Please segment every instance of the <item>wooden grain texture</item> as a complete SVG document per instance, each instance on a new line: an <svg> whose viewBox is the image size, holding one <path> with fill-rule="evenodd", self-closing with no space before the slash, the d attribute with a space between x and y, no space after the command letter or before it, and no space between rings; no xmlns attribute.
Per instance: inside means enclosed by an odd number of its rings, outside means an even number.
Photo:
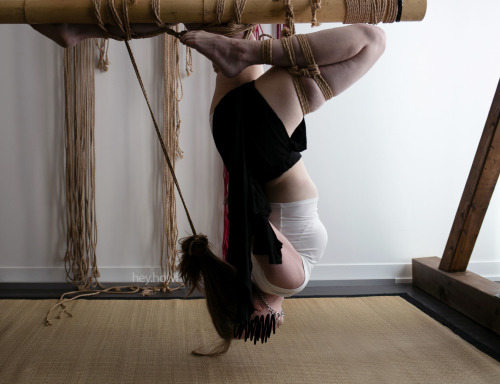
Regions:
<svg viewBox="0 0 500 384"><path fill-rule="evenodd" d="M465 271L471 256L477 238L500 173L500 82L499 82L473 163L455 218L442 258L440 269L448 272Z"/></svg>
<svg viewBox="0 0 500 384"><path fill-rule="evenodd" d="M73 23L96 24L91 0L0 0L0 24L36 24L59 23ZM161 0L161 20L166 23L209 23L215 20L216 0ZM260 0L247 0L241 22L250 24L259 23L283 23L285 18L285 7L283 1ZM318 12L318 22L343 22L345 18L346 8L345 0L323 0L321 8ZM136 0L129 7L129 18L132 23L155 23L151 7L151 0ZM419 21L424 18L427 6L427 0L405 0L400 21ZM293 4L296 23L308 23L311 19L311 5L310 0L294 0ZM234 1L227 0L223 20L223 24L232 20L234 13ZM102 0L101 7L103 11L106 7L106 0ZM111 22L108 18L104 17L105 22ZM118 0L116 4L122 4Z"/></svg>
<svg viewBox="0 0 500 384"><path fill-rule="evenodd" d="M413 275L413 285L423 290L453 308L494 332L500 335L500 284L491 281L469 271L448 273L439 269L440 259L437 257L427 257L423 258L413 259L412 263Z"/></svg>

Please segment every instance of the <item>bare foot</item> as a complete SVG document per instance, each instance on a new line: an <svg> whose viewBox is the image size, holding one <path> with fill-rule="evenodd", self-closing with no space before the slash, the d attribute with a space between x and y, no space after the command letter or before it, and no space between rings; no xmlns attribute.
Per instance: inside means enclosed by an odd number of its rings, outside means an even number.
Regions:
<svg viewBox="0 0 500 384"><path fill-rule="evenodd" d="M242 70L251 65L259 63L260 55L260 42L247 40L235 39L216 34L209 33L204 31L189 31L180 38L181 43L193 48L213 62L213 63L220 71L224 75L229 78L237 76Z"/></svg>
<svg viewBox="0 0 500 384"><path fill-rule="evenodd" d="M269 315L273 316L271 312L267 306L261 299L255 289L253 296L254 311L251 316L249 320L251 321L261 316L265 319ZM273 295L262 292L264 299L267 303L273 310L276 313L282 314L282 308L281 306L284 299L283 297ZM246 335L243 329L240 335L235 335L235 339L247 340L247 337L256 336L252 334ZM275 317L277 327L281 326L284 322L284 316ZM262 337L262 334L257 337Z"/></svg>
<svg viewBox="0 0 500 384"><path fill-rule="evenodd" d="M255 311L252 315L251 319L255 317L263 315L265 317L269 314L271 314L271 312L267 305L271 307L276 314L281 314L282 309L283 297L270 294L261 291L261 293L266 303L260 298L256 291L253 296L254 307ZM281 326L284 321L284 316L276 316L276 325Z"/></svg>

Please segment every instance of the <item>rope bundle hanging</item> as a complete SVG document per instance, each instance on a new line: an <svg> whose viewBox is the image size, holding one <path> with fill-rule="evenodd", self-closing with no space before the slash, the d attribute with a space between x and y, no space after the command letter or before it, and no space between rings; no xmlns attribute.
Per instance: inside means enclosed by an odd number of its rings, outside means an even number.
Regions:
<svg viewBox="0 0 500 384"><path fill-rule="evenodd" d="M165 33L162 38L164 56L163 61L163 135L170 158L174 159L183 157L179 145L179 136L181 121L179 111L179 102L181 97L179 94L179 88L182 93L182 86L179 68L179 41L174 37ZM163 162L162 181L162 209L163 213L161 237L161 258L160 262L163 280L162 285L164 290L171 290L170 285L175 279L175 272L178 252L177 247L178 233L175 191L175 187L172 176L164 159ZM175 171L175 160L172 165Z"/></svg>
<svg viewBox="0 0 500 384"><path fill-rule="evenodd" d="M177 254L177 225L175 205L175 187L177 189L186 213L193 235L197 234L175 175L175 163L171 160L181 155L178 143L178 135L180 127L180 119L178 107L180 81L178 40L173 38L181 35L178 31L166 26L159 17L159 0L151 2L157 25L164 28L169 36L164 36L164 94L163 117L163 136L160 131L158 123L155 117L150 103L132 51L128 41L133 38L134 33L128 20L128 11L127 0L122 1L122 13L120 17L113 0L108 2L108 9L120 31L124 34L126 47L153 120L155 130L163 152L165 161L163 172L162 202L162 208L164 213L162 223L163 233L161 241L161 262L162 274L165 278L162 290L170 289L169 285L174 279ZM95 10L100 10L99 0L94 0ZM177 52L169 57L168 52ZM100 27L106 30L105 26L99 23ZM164 262L165 252L168 262ZM98 20L103 20L99 15Z"/></svg>
<svg viewBox="0 0 500 384"><path fill-rule="evenodd" d="M175 277L177 235L176 210L174 186L166 164L162 173L162 214L161 258L162 286L149 288L127 287L115 287L105 288L98 282L99 274L96 257L97 229L95 206L95 150L94 145L95 105L93 60L96 46L100 53L99 61L96 66L105 72L109 63L107 56L108 45L106 39L88 39L73 47L65 50L64 62L66 146L67 250L64 257L67 279L77 287L79 291L64 293L58 302L47 314L46 323L49 324L54 311L60 307L64 309L64 303L85 296L93 296L105 292L124 293L134 293L141 292L146 295L159 290L163 291L172 290L170 286ZM163 63L164 71L163 136L167 142L171 159L181 156L178 140L180 121L178 107L180 83L179 62L179 44L177 39L164 35L163 45L164 57ZM109 9L115 21L120 21L121 18L116 8ZM122 24L122 31L129 36L133 34L132 29ZM94 0L94 9L100 9L100 0ZM95 16L99 25L103 21L98 12ZM70 299L66 296L78 294ZM190 64L188 59L186 65Z"/></svg>
<svg viewBox="0 0 500 384"><path fill-rule="evenodd" d="M65 117L65 129L66 175L65 179L66 189L66 215L67 235L65 260L66 279L72 282L81 289L97 286L99 274L96 259L97 227L95 205L95 140L94 133L95 125L94 102L94 72L93 68L94 42L89 40L77 46L65 50L64 57L64 81L66 112Z"/></svg>

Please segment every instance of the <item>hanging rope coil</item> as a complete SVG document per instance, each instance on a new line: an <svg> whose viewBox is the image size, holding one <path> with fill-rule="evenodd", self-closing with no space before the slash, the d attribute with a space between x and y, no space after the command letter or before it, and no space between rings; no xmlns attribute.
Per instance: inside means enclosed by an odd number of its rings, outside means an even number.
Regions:
<svg viewBox="0 0 500 384"><path fill-rule="evenodd" d="M77 46L64 50L64 81L66 110L65 117L65 147L66 157L65 161L66 175L65 179L66 191L66 217L67 233L65 261L66 279L82 289L100 285L98 281L99 274L96 257L97 231L95 195L95 127L94 72L93 67L94 43L90 39Z"/></svg>
<svg viewBox="0 0 500 384"><path fill-rule="evenodd" d="M173 166L175 170L175 159L182 158L182 152L179 145L179 136L181 123L179 105L183 93L179 61L180 57L179 48L179 40L170 35L164 34L161 39L163 52L163 130L162 135L169 153L170 158L174 159ZM178 253L177 248L178 235L175 187L173 180L165 161L163 161L162 180L162 220L160 262L163 280L162 285L165 290L173 290L170 286L175 280L175 272Z"/></svg>

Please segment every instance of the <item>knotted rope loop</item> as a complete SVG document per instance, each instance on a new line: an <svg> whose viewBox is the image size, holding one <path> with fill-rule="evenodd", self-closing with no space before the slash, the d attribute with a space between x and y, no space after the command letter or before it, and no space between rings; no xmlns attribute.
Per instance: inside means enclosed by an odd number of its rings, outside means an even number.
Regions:
<svg viewBox="0 0 500 384"><path fill-rule="evenodd" d="M285 26L282 30L282 37L289 37L293 35L295 35L294 14L293 5L292 0L285 0Z"/></svg>
<svg viewBox="0 0 500 384"><path fill-rule="evenodd" d="M302 51L307 64L306 67L300 68L297 65L292 41L293 36L281 38L282 45L285 53L288 57L291 65L288 70L292 76L295 89L304 115L310 113L310 108L306 92L300 78L305 77L312 78L316 83L320 89L325 99L328 100L333 97L333 92L321 74L319 67L315 62L313 54L307 39L305 35L299 34L295 36Z"/></svg>
<svg viewBox="0 0 500 384"><path fill-rule="evenodd" d="M321 75L318 65L314 64L310 64L305 67L300 68L297 66L290 67L288 70L291 75L294 76L311 78L315 78L317 76Z"/></svg>
<svg viewBox="0 0 500 384"><path fill-rule="evenodd" d="M313 66L317 68L311 48L309 44L306 35L300 34L296 36L305 58L307 63L308 63L308 67ZM319 71L319 67L316 74L313 78L317 84L321 91L326 101L333 97L333 93L330 87Z"/></svg>
<svg viewBox="0 0 500 384"><path fill-rule="evenodd" d="M311 25L312 27L319 26L322 24L317 20L317 13L321 8L321 0L311 0L311 10L312 16Z"/></svg>

